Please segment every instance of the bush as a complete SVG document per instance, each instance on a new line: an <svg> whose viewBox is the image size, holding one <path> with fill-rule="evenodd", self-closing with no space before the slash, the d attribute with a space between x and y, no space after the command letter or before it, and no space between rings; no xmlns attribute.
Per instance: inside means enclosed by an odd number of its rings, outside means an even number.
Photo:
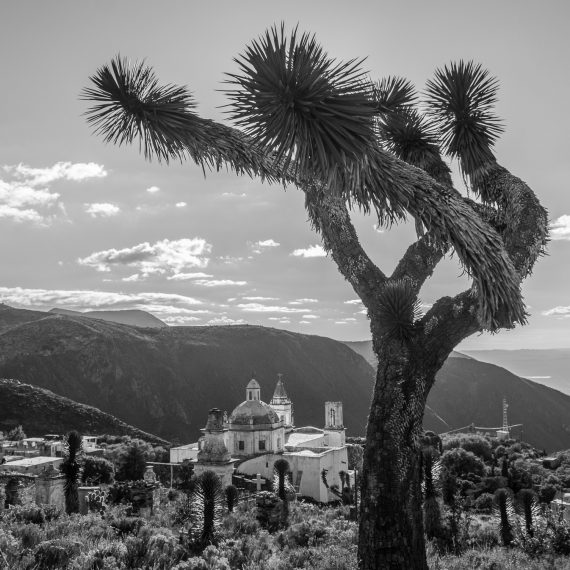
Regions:
<svg viewBox="0 0 570 570"><path fill-rule="evenodd" d="M472 453L484 461L490 461L493 456L492 448L490 443L486 437L476 434L457 434L455 435L445 437L443 441L443 447L444 451L456 448L460 448Z"/></svg>
<svg viewBox="0 0 570 570"><path fill-rule="evenodd" d="M471 475L477 475L481 477L485 474L485 466L481 459L471 452L460 448L454 448L444 452L441 458L442 465L449 470L453 470L459 477L465 478Z"/></svg>
<svg viewBox="0 0 570 570"><path fill-rule="evenodd" d="M113 464L108 460L102 457L92 456L87 456L83 462L82 483L85 485L94 486L102 484L109 484L113 482L114 469Z"/></svg>
<svg viewBox="0 0 570 570"><path fill-rule="evenodd" d="M475 510L481 513L489 514L492 513L494 504L494 495L490 493L482 493L475 501L473 506Z"/></svg>

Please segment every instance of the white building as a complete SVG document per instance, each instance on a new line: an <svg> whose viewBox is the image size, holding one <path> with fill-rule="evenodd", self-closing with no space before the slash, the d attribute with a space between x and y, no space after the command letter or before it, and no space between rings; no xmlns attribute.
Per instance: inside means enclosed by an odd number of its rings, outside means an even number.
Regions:
<svg viewBox="0 0 570 570"><path fill-rule="evenodd" d="M266 479L272 479L274 462L280 458L286 459L290 465L293 485L300 496L306 496L323 503L338 500L324 485L321 475L323 469L327 471L327 480L329 487L335 485L341 486L340 471L349 472L341 402L325 402L325 424L323 429L310 426L298 428L293 427L293 406L286 391L280 374L270 404L263 402L259 383L252 377L246 388L246 397L221 424L222 413L216 409L210 410L204 436L199 440L195 466L196 474L210 468L219 473L226 485L235 462L237 464L236 473L252 476L259 474ZM183 457L177 452L170 458L174 462L175 457Z"/></svg>

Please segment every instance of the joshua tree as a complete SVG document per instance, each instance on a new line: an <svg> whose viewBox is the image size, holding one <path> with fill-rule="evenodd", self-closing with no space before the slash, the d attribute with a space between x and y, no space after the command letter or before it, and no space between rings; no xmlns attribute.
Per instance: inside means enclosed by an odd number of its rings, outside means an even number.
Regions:
<svg viewBox="0 0 570 570"><path fill-rule="evenodd" d="M332 60L309 34L286 34L283 27L267 31L236 59L240 70L229 76L230 109L237 129L199 117L188 89L173 85L161 86L151 68L117 58L97 71L83 97L93 102L87 119L106 140L120 145L137 141L146 158L163 161L191 159L205 169L225 167L269 181L296 185L304 194L310 223L321 236L325 248L367 309L378 367L368 422L361 485L362 498L359 527L359 568L426 568L420 485L420 433L426 400L439 370L455 346L473 333L526 323L526 315L519 286L546 247L548 217L530 188L498 163L492 149L503 127L493 112L498 82L477 64L460 62L440 68L427 86L425 102L421 109L411 83L392 77L375 84L370 82L356 59L343 64ZM415 222L419 238L411 244L390 276L375 265L360 244L349 214L352 207L374 215L384 227L410 216ZM419 292L441 259L453 250L472 280L472 287L456 296L440 298L423 316L419 310ZM456 159L476 201L455 190L444 155Z"/></svg>
<svg viewBox="0 0 570 570"><path fill-rule="evenodd" d="M76 431L71 431L65 436L64 443L65 455L62 463L59 468L65 478L64 485L65 502L66 512L69 514L79 512L79 503L78 490L81 473L81 467L80 460L83 449L82 436Z"/></svg>

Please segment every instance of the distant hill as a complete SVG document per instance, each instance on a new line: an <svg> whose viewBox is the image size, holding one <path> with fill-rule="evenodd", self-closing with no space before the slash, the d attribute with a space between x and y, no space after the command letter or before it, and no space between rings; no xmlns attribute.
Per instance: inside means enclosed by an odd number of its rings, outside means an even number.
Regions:
<svg viewBox="0 0 570 570"><path fill-rule="evenodd" d="M140 310L127 310L105 311L90 311L82 312L59 308L53 308L48 312L69 316L84 317L141 327L167 327L168 325L150 313Z"/></svg>
<svg viewBox="0 0 570 570"><path fill-rule="evenodd" d="M47 433L56 433L63 434L72 430L77 430L86 435L93 434L127 435L148 441L155 444L168 445L167 441L126 424L113 416L105 413L96 408L75 402L67 398L59 396L48 390L27 384L22 383L17 380L0 378L0 431L7 431L19 425L23 425L28 437L41 436Z"/></svg>
<svg viewBox="0 0 570 570"><path fill-rule="evenodd" d="M245 388L253 372L262 386L261 398L268 402L272 396L278 373L283 373L286 388L294 403L296 425L314 424L320 427L324 424L324 402L328 400L344 401L344 420L350 434L360 434L364 431L372 389L373 371L365 360L342 343L326 338L255 326L140 328L94 319L50 313L42 313L0 306L0 376L11 377L52 390L76 401L93 405L141 429L154 432L163 437L187 442L196 441L212 406L230 411L245 399Z"/></svg>
<svg viewBox="0 0 570 570"><path fill-rule="evenodd" d="M371 366L376 367L376 358L373 351L372 347L372 343L369 339L364 341L345 341L344 343L357 353L364 357ZM472 358L465 354L454 351L450 354L450 358L467 358L465 359Z"/></svg>
<svg viewBox="0 0 570 570"><path fill-rule="evenodd" d="M551 451L570 447L570 396L535 382L517 376L501 367L479 361L472 357L479 351L470 351L469 355L453 352L437 375L436 382L428 398L424 422L424 426L439 433L473 424L483 427L499 427L502 423L502 400L505 396L508 401L508 417L511 424L523 423L523 439L533 445ZM375 358L372 351L371 341L346 342L346 344L373 362Z"/></svg>
<svg viewBox="0 0 570 570"><path fill-rule="evenodd" d="M570 395L570 348L565 349L534 349L512 350L477 350L465 352L478 360L503 367L519 376L527 378Z"/></svg>

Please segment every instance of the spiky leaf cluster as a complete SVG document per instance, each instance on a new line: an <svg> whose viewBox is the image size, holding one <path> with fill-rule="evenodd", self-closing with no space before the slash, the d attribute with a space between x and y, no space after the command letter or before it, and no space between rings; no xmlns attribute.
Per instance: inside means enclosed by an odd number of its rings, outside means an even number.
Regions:
<svg viewBox="0 0 570 570"><path fill-rule="evenodd" d="M197 478L197 484L191 496L192 523L189 529L189 535L191 539L199 548L203 548L215 541L216 534L222 522L224 502L224 495L221 481L217 474L212 471L206 471Z"/></svg>
<svg viewBox="0 0 570 570"><path fill-rule="evenodd" d="M76 431L71 431L66 436L64 440L64 459L59 468L64 477L64 491L66 507L66 513L78 512L79 506L78 490L81 473L81 465L79 461L83 450L82 436Z"/></svg>
<svg viewBox="0 0 570 570"><path fill-rule="evenodd" d="M372 99L374 103L376 112L382 114L391 113L411 106L416 103L417 97L415 88L408 79L394 76L388 76L373 84L372 87Z"/></svg>
<svg viewBox="0 0 570 570"><path fill-rule="evenodd" d="M378 130L379 136L387 149L400 159L425 171L436 180L449 173L449 169L440 156L437 133L432 125L415 109L411 107L403 107L393 112L385 114L378 122Z"/></svg>
<svg viewBox="0 0 570 570"><path fill-rule="evenodd" d="M238 502L239 498L239 493L237 488L233 485L228 485L224 491L228 512L233 512L235 506Z"/></svg>
<svg viewBox="0 0 570 570"><path fill-rule="evenodd" d="M502 123L493 110L497 99L498 81L485 69L472 61L466 62L462 61L454 62L436 70L434 79L427 82L426 91L428 114L438 127L444 149L451 156L458 159L463 173L470 178L474 191L480 192L477 182L477 174L495 161L492 148L498 137L503 131ZM493 200L493 196L486 196L483 191L481 198L485 201Z"/></svg>
<svg viewBox="0 0 570 570"><path fill-rule="evenodd" d="M282 25L280 29L274 26L258 39L253 41L236 60L240 73L229 74L228 82L236 87L227 91L231 103L230 116L255 142L275 155L277 161L301 175L314 175L333 184L347 162L352 163L360 161L374 141L373 105L371 99L371 87L360 67L360 61L337 62L329 57L312 35L294 30L288 38Z"/></svg>
<svg viewBox="0 0 570 570"><path fill-rule="evenodd" d="M376 297L378 305L378 318L381 325L382 331L388 338L401 341L408 341L412 337L414 330L414 324L417 319L421 317L420 303L413 285L408 279L400 279L402 280L389 281L380 289Z"/></svg>
<svg viewBox="0 0 570 570"><path fill-rule="evenodd" d="M495 501L494 512L498 519L499 525L499 532L504 546L509 546L512 542L514 537L513 532L513 524L516 514L510 494L504 489L499 489L495 494Z"/></svg>
<svg viewBox="0 0 570 570"><path fill-rule="evenodd" d="M181 142L186 136L187 129L192 127L195 118L192 112L195 104L187 88L174 85L160 85L152 69L143 62L131 63L125 58L118 56L111 61L110 66L103 66L91 77L94 87L84 89L81 97L97 103L86 112L87 122L96 128L95 132L103 136L105 141L120 145L133 143L138 138L139 148L148 160L153 157L167 162L174 157L182 159L186 150Z"/></svg>

